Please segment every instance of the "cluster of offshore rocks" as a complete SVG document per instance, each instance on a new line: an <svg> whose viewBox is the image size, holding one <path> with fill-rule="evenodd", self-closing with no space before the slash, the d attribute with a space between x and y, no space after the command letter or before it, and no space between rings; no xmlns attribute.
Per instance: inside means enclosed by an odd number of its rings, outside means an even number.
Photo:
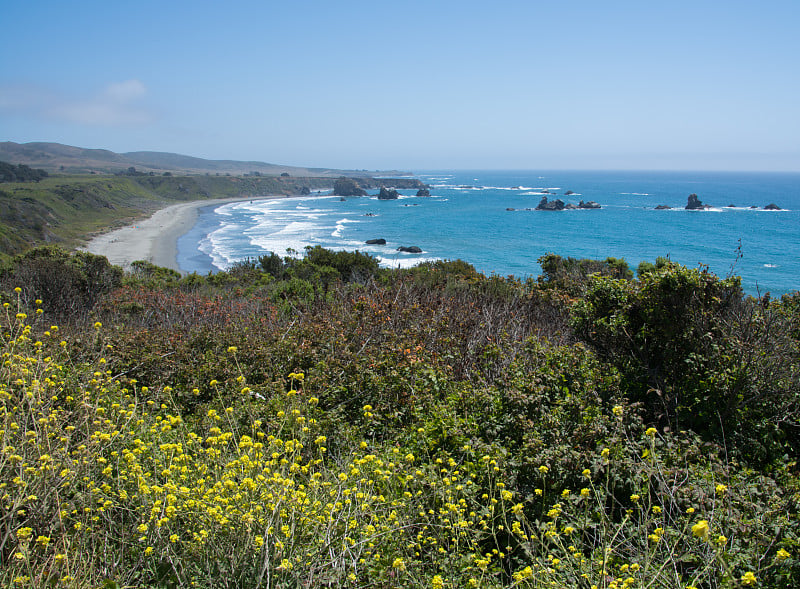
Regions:
<svg viewBox="0 0 800 589"><path fill-rule="evenodd" d="M408 253L422 253L422 249L416 246L401 246L397 248L397 251ZM371 239L364 242L368 245L385 245L387 244L386 240L382 238L376 239Z"/></svg>
<svg viewBox="0 0 800 589"><path fill-rule="evenodd" d="M392 188L387 188L382 186L377 197L380 200L394 200L398 199L400 195L396 189ZM427 197L431 196L429 189L425 187L423 187L417 190L416 197Z"/></svg>
<svg viewBox="0 0 800 589"><path fill-rule="evenodd" d="M556 199L550 202L545 195L535 209L526 208L525 210L554 211L586 209L600 209L601 205L594 201L584 202L582 199L577 205L570 203L566 203L560 199ZM515 211L515 208L507 208L508 211Z"/></svg>
<svg viewBox="0 0 800 589"><path fill-rule="evenodd" d="M697 195L693 193L688 196L687 206L683 207L687 210L707 210L713 207L700 201ZM773 203L771 203L762 208L765 210L783 210L779 206ZM672 208L671 206L661 204L655 207L656 210L668 210ZM729 204L727 208L736 208L735 204ZM751 209L756 209L760 208L754 205L749 207Z"/></svg>

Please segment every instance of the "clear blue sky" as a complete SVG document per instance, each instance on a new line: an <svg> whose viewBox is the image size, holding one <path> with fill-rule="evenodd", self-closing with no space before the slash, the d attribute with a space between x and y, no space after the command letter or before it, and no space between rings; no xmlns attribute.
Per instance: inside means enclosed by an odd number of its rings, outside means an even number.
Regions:
<svg viewBox="0 0 800 589"><path fill-rule="evenodd" d="M124 152L138 150L168 151L215 159L245 159L287 164L349 168L662 169L800 170L800 0L545 1L280 1L51 1L29 0L4 3L0 41L0 140L57 142Z"/></svg>

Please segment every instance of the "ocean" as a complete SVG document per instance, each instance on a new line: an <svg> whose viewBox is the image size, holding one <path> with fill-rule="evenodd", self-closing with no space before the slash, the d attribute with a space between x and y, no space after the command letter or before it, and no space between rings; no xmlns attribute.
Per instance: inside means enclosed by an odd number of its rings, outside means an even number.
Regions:
<svg viewBox="0 0 800 589"><path fill-rule="evenodd" d="M654 261L660 255L690 267L706 266L722 278L732 273L741 276L745 292L756 295L769 291L774 297L800 288L800 173L575 171L471 171L425 171L415 176L430 186L431 197L415 197L416 190L401 190L399 200L379 201L374 190L370 196L341 199L324 192L305 197L239 202L201 208L195 227L178 240L178 265L183 271L205 273L229 268L235 262L272 252L283 255L316 245L337 250L357 250L371 254L387 267L408 267L426 260L463 259L485 274L513 275L523 279L541 273L536 259L549 252L579 258L624 258L634 270L641 261ZM581 200L597 202L603 208L592 210L534 211L542 196L576 204ZM684 210L691 192L713 208L702 211ZM403 253L396 250L401 246L421 248L421 253ZM367 239L386 239L386 245L366 245ZM780 206L780 211L763 210L770 203ZM655 210L658 205L673 207L667 210Z"/></svg>

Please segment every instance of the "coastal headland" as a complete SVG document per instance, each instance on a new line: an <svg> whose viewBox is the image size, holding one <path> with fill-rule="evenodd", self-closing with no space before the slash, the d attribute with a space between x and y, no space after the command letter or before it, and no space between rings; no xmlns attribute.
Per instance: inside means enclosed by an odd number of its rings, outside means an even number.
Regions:
<svg viewBox="0 0 800 589"><path fill-rule="evenodd" d="M176 239L192 227L200 207L234 201L310 195L335 190L337 182L343 179L360 190L376 190L384 186L416 189L424 186L420 181L401 172L394 173L320 169L278 167L258 162L215 162L171 154L138 154L136 159L111 152L87 150L54 144L27 144L23 146L5 142L0 152L16 163L9 166L10 170L38 172L29 177L19 174L0 183L0 258L15 255L35 246L53 244L69 249L78 248L109 257L110 262L128 268L133 261L142 260L177 270ZM242 174L232 174L229 170L254 169ZM41 169L31 169L28 165L42 165ZM130 162L146 166L139 169Z"/></svg>

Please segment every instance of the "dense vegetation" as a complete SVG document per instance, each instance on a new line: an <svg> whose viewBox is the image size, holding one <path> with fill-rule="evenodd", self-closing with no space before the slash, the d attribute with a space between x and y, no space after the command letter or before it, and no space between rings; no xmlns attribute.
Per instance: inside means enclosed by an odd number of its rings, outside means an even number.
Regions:
<svg viewBox="0 0 800 589"><path fill-rule="evenodd" d="M9 182L37 182L42 179L47 177L48 173L44 170L31 168L23 164L16 165L0 161L0 183Z"/></svg>
<svg viewBox="0 0 800 589"><path fill-rule="evenodd" d="M265 256L216 275L186 276L139 261L128 275L96 256L42 247L14 258L0 272L4 363L0 369L0 573L1 586L398 587L794 587L798 585L798 433L800 295L758 299L743 297L738 281L664 261L640 266L637 279L622 260L584 261L548 255L538 281L483 276L464 262L438 262L403 271L381 270L369 255L309 248L301 258Z"/></svg>

